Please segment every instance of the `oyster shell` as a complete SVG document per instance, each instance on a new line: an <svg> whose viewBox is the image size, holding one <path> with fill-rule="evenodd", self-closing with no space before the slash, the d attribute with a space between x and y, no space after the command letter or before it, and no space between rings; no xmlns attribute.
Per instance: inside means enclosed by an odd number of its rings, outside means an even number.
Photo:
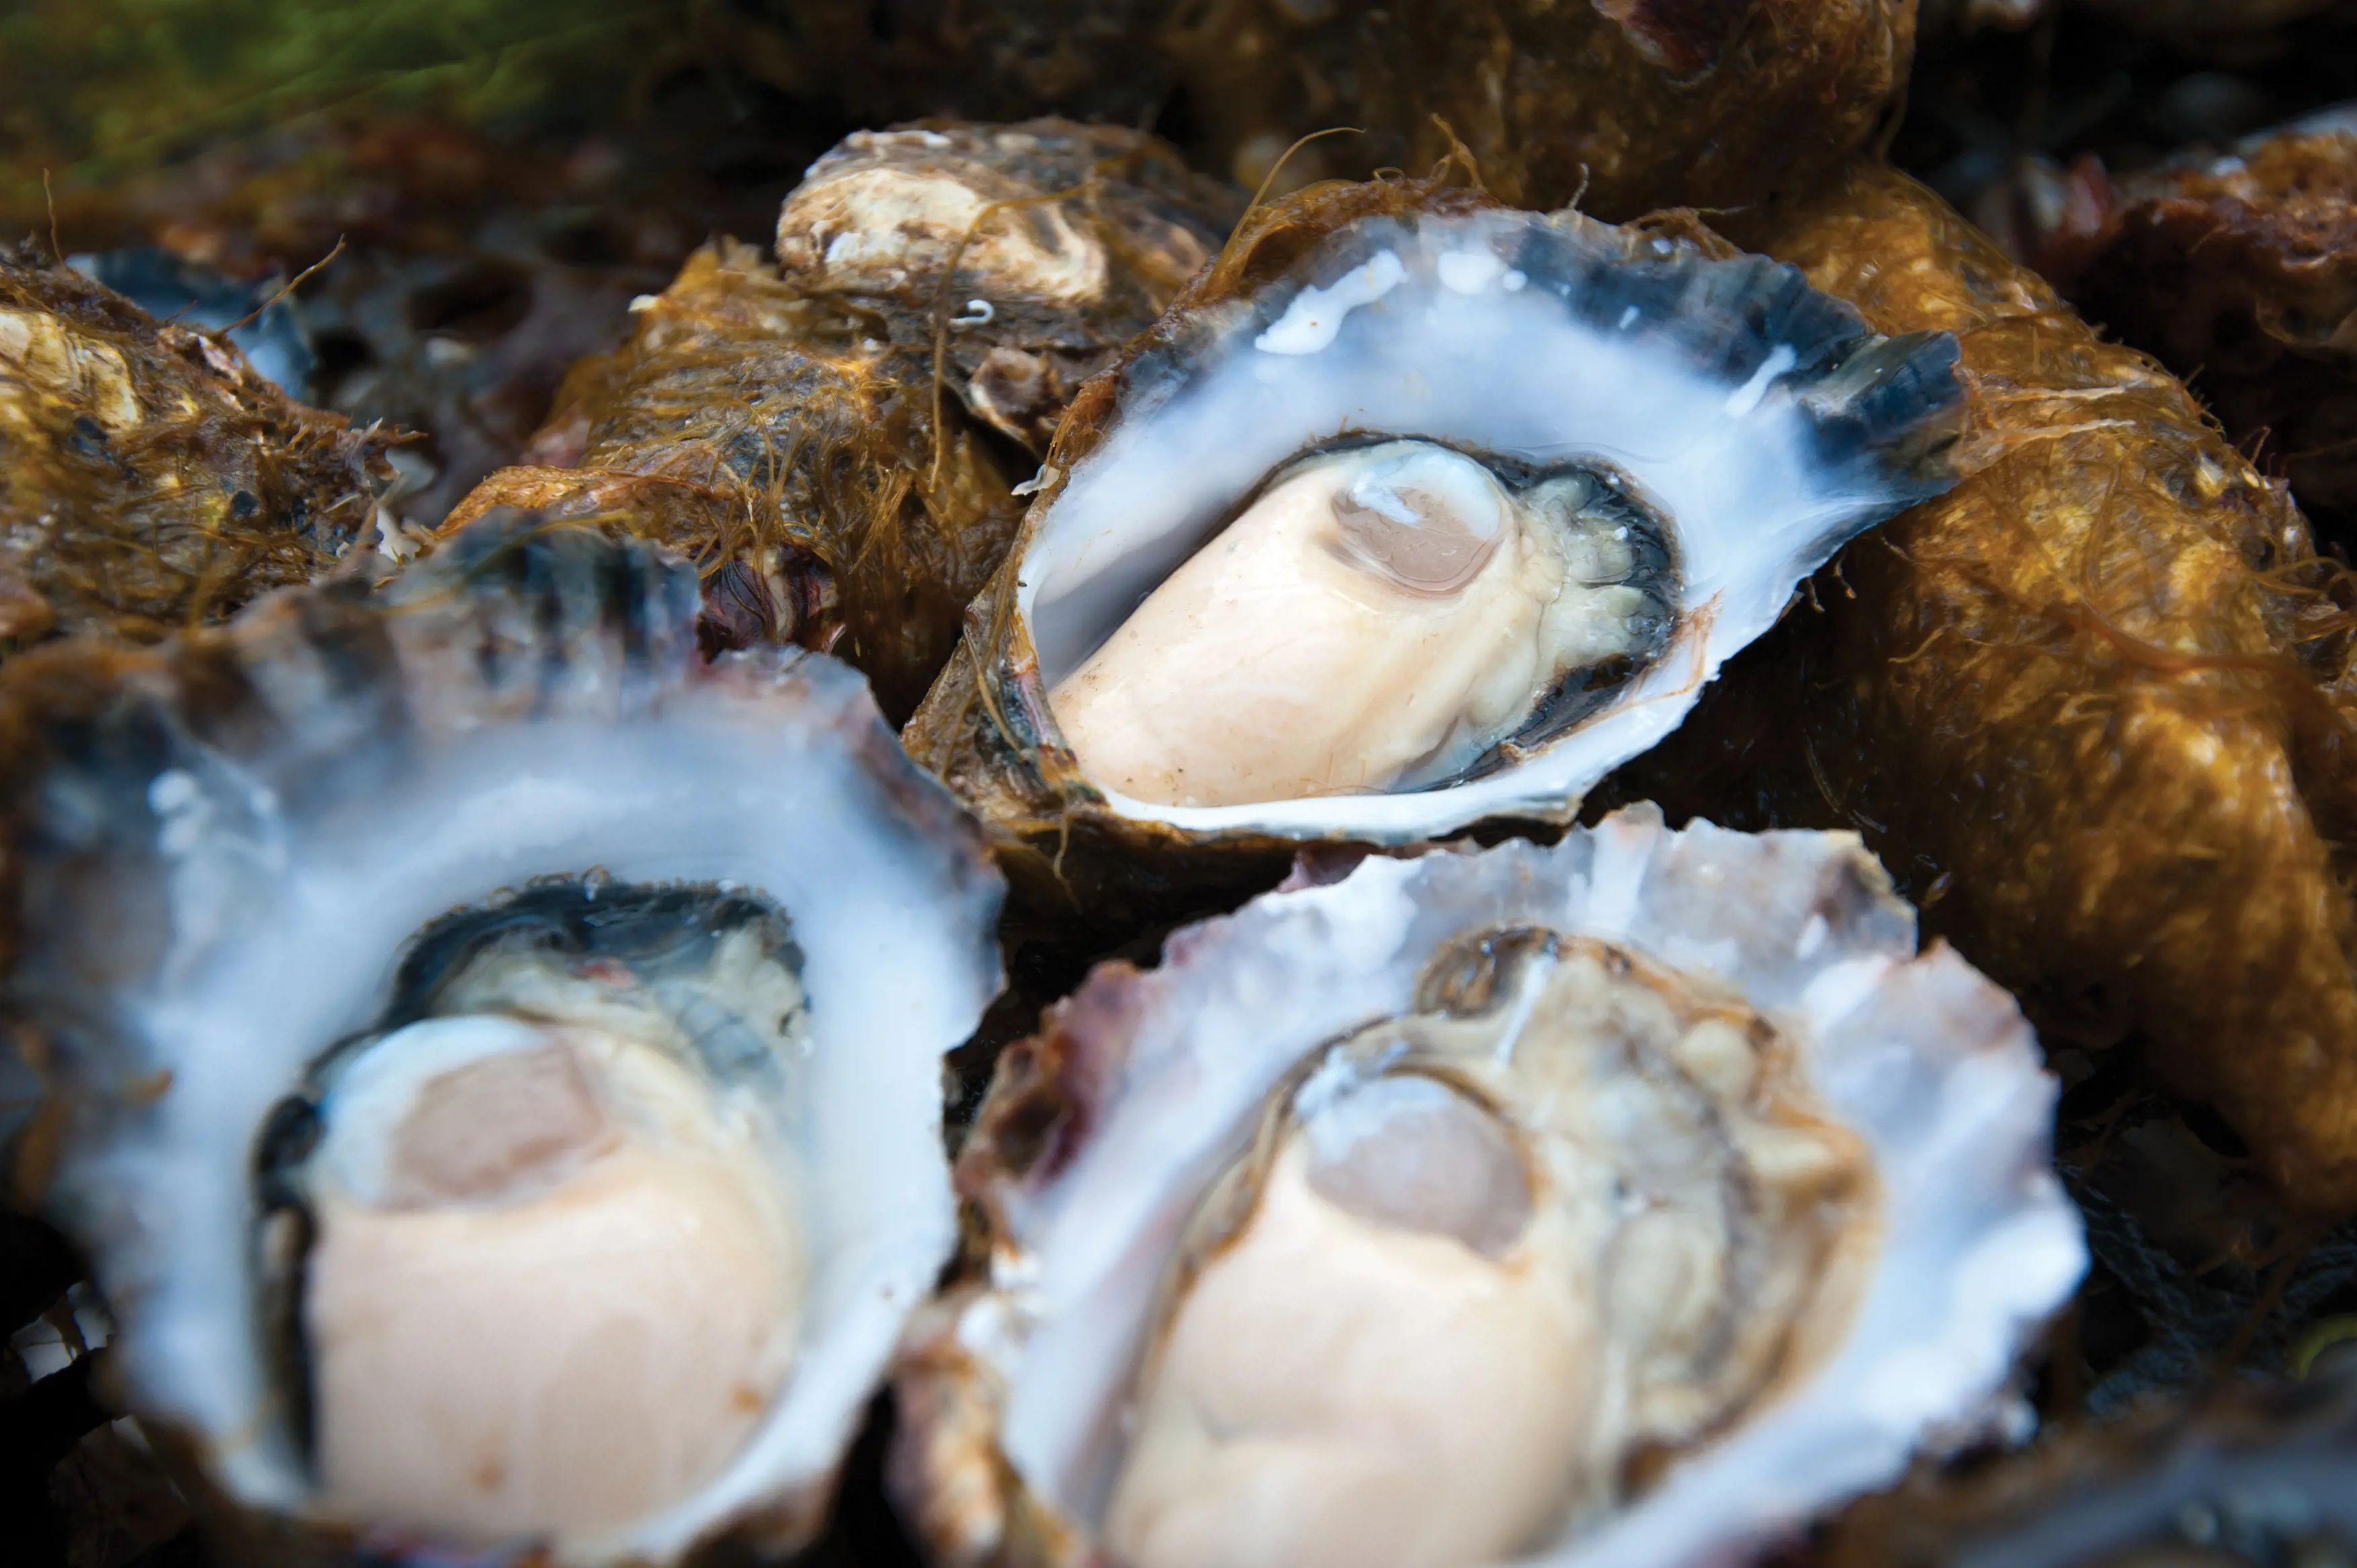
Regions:
<svg viewBox="0 0 2357 1568"><path fill-rule="evenodd" d="M1367 860L1338 885L1284 890L1173 937L1157 971L1106 965L1003 1061L958 1173L988 1221L988 1281L951 1295L915 1333L898 1382L904 1419L894 1478L927 1541L950 1563L1119 1561L1133 1568L1268 1563L1673 1564L1716 1559L1896 1476L1919 1442L1984 1417L2028 1332L2070 1294L2085 1263L2079 1220L2047 1165L2055 1090L2012 1001L1943 948L1917 954L1912 916L1848 835L1673 832L1639 810L1544 847Z"/></svg>
<svg viewBox="0 0 2357 1568"><path fill-rule="evenodd" d="M2248 1568L2284 1563L2328 1568L2357 1559L2357 1507L2346 1482L2357 1455L2357 1382L2345 1364L2294 1385L2229 1384L2185 1405L2150 1405L2121 1422L2087 1427L1966 1477L1921 1473L1889 1495L1862 1500L1830 1528L1820 1559L1831 1568Z"/></svg>
<svg viewBox="0 0 2357 1568"><path fill-rule="evenodd" d="M1324 138L1295 154L1308 174L1428 167L1458 145L1470 149L1487 187L1509 201L1534 207L1570 202L1618 221L1664 207L1739 205L1781 189L1803 188L1870 137L1905 81L1914 44L1916 0L1822 0L1799 9L1762 0L1663 5L1657 0L1398 0L1379 9L1295 0L1249 0L1214 7L1171 6L1163 38L1205 131L1203 155L1243 184L1254 187L1298 135L1342 125L1363 134Z"/></svg>
<svg viewBox="0 0 2357 1568"><path fill-rule="evenodd" d="M630 342L574 369L549 424L580 433L573 466L509 467L492 475L452 512L453 528L500 504L613 521L688 555L704 573L708 647L787 641L835 653L870 675L886 714L898 723L914 707L955 644L960 613L999 564L1020 514L1005 436L1044 445L1074 386L1150 320L1215 246L1232 199L1186 171L1162 143L1133 132L1049 120L1008 126L945 126L855 135L815 165L780 214L778 266L731 240L698 251L664 294L643 302Z"/></svg>
<svg viewBox="0 0 2357 1568"><path fill-rule="evenodd" d="M1332 837L1406 843L1505 814L1566 820L1588 785L1673 728L1722 660L1775 620L1799 581L1861 528L1951 483L1942 456L1962 416L1949 338L1882 338L1781 267L1579 217L1512 212L1464 189L1403 183L1325 188L1262 213L1160 325L1073 405L1009 560L970 616L968 641L908 730L907 744L1009 838L1060 857L1075 834L1147 850Z"/></svg>
<svg viewBox="0 0 2357 1568"><path fill-rule="evenodd" d="M1864 163L1806 200L1752 215L1760 242L1890 330L1954 329L1986 416L1971 477L1893 526L1891 544L1845 564L1857 594L1782 628L1728 674L1706 714L1621 782L1669 809L1756 826L1858 825L1885 861L1939 890L1938 925L1975 962L2029 1000L2050 1031L2103 1048L2134 1038L2174 1092L2217 1107L2294 1205L2320 1216L2357 1213L2357 913L2347 890L2357 801L2346 687L2353 650L2327 562L2290 496L2226 440L2184 385L2140 353L2109 342L1929 190L1890 169Z"/></svg>
<svg viewBox="0 0 2357 1568"><path fill-rule="evenodd" d="M855 673L823 658L774 650L705 665L696 652L694 569L640 543L501 513L374 594L351 582L270 598L227 628L152 654L63 644L12 664L0 704L15 740L7 830L17 961L11 998L40 1028L61 1155L47 1202L87 1250L121 1327L113 1348L131 1405L177 1452L234 1540L272 1559L317 1534L393 1548L539 1549L563 1563L672 1559L730 1531L777 1550L814 1528L835 1466L907 1313L927 1292L956 1234L940 1125L942 1054L970 1033L999 982L993 924L1001 886L953 803L900 757Z"/></svg>
<svg viewBox="0 0 2357 1568"><path fill-rule="evenodd" d="M96 632L145 643L230 615L255 596L320 575L376 528L375 499L392 479L386 436L296 403L230 350L196 328L156 322L123 297L64 265L39 261L29 249L0 247L0 638L20 648L50 633Z"/></svg>

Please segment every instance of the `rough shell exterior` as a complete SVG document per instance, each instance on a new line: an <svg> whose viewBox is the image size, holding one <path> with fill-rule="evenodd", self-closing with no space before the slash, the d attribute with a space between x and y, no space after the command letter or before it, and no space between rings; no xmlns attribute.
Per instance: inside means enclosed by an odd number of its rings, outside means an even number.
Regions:
<svg viewBox="0 0 2357 1568"><path fill-rule="evenodd" d="M1746 826L1851 823L1924 900L1930 925L2030 1003L2047 1035L2105 1046L2135 1034L2179 1092L2215 1101L2295 1201L2330 1213L2357 1207L2357 912L2347 891L2352 755L2345 621L2298 511L2215 429L2180 383L2138 352L2104 343L2037 277L2014 265L1931 193L1894 172L1862 165L1813 199L1754 219L1749 237L1889 330L1954 329L1980 413L1984 466L1948 495L1900 516L1815 596L1827 614L1793 616L1736 664L1676 739L1625 773L1620 789Z"/></svg>
<svg viewBox="0 0 2357 1568"><path fill-rule="evenodd" d="M1328 137L1297 154L1307 173L1365 174L1388 166L1420 174L1450 151L1452 134L1474 155L1487 188L1512 204L1541 209L1568 203L1616 222L1666 206L1731 206L1809 184L1871 135L1912 59L1915 0L1835 0L1796 6L1780 0L1414 0L1380 8L1244 0L1174 10L1163 34L1210 133L1208 156L1241 181L1254 183L1297 136L1337 126L1361 127L1364 135Z"/></svg>
<svg viewBox="0 0 2357 1568"><path fill-rule="evenodd" d="M1171 937L1154 970L1109 961L1004 1056L957 1168L960 1188L982 1218L969 1280L913 1326L897 1382L902 1421L889 1477L907 1515L942 1563L1014 1568L1096 1562L1087 1529L1032 1486L1001 1445L1028 1348L1064 1324L1054 1398L1092 1398L1063 1382L1093 1374L1103 1345L1122 1343L1125 1303L1151 1300L1157 1247L1168 1247L1198 1189L1242 1150L1266 1090L1301 1057L1360 1025L1407 1010L1424 959L1458 931L1523 924L1595 937L1734 985L1790 1035L1830 1109L1872 1144L1888 1217L1873 1277L1847 1341L1814 1376L1686 1463L1620 1518L1543 1560L1621 1568L1714 1562L1895 1476L1930 1427L1983 1421L2028 1331L2068 1294L2084 1264L2077 1218L2048 1168L2053 1090L2013 1002L1943 947L1917 953L1912 918L1880 870L1848 834L1738 835L1702 824L1674 833L1652 808L1634 808L1555 844L1368 860L1338 883L1316 875Z"/></svg>
<svg viewBox="0 0 2357 1568"><path fill-rule="evenodd" d="M950 128L858 136L819 166L785 210L783 272L749 247L724 240L697 252L618 350L576 366L549 424L582 431L575 465L511 468L492 475L451 514L450 530L500 504L615 521L685 554L704 574L707 646L716 650L777 641L831 651L868 673L888 716L905 716L953 647L959 613L997 564L1021 511L1010 490L1027 468L985 426L1030 439L1058 418L1076 376L1144 324L1211 250L1224 195L1185 176L1160 144L1131 133L1041 122L995 131ZM1010 253L1039 274L1076 270L1100 279L1092 293L1045 295L1005 264ZM881 199L828 204L882 168ZM931 205L892 202L913 189ZM831 221L828 250L810 242ZM864 224L844 244L846 215Z"/></svg>
<svg viewBox="0 0 2357 1568"><path fill-rule="evenodd" d="M2072 171L2080 187L2093 186L2095 200L2064 203L2061 229L2037 236L2028 257L2090 318L2184 376L2197 376L2203 399L2234 439L2287 477L2300 505L2329 535L2345 538L2357 529L2357 130L2292 129L2225 155L2208 156L2106 182L2098 166Z"/></svg>
<svg viewBox="0 0 2357 1568"><path fill-rule="evenodd" d="M49 633L95 632L143 643L224 618L259 594L323 575L354 544L374 537L377 497L391 480L386 437L295 403L210 335L157 322L110 290L27 251L0 249L0 639L20 648Z"/></svg>
<svg viewBox="0 0 2357 1568"><path fill-rule="evenodd" d="M1858 1503L1829 1530L1822 1561L1827 1568L2169 1568L2184 1563L2343 1563L2357 1545L2357 1513L2345 1481L2357 1457L2357 1385L2345 1369L2302 1384L2278 1388L2229 1387L2182 1409L2150 1408L2118 1424L2083 1431L2029 1455L2009 1459L1964 1483L1925 1471L1889 1494Z"/></svg>
<svg viewBox="0 0 2357 1568"><path fill-rule="evenodd" d="M940 349L944 381L973 414L1041 457L1079 384L1108 365L1211 258L1242 207L1233 192L1187 171L1166 144L1114 127L1045 119L1004 126L948 124L854 135L816 163L781 210L776 238L782 276L791 287L880 317L898 345L930 355Z"/></svg>

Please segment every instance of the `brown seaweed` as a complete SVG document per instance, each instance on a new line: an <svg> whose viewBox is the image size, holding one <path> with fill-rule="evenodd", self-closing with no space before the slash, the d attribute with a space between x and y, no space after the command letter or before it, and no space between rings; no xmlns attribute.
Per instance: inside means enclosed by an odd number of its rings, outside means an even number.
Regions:
<svg viewBox="0 0 2357 1568"><path fill-rule="evenodd" d="M577 461L495 473L452 513L446 532L498 504L619 521L695 560L705 582L707 641L716 648L777 639L834 651L866 671L888 716L905 717L954 646L960 613L1001 560L1021 510L1011 488L1028 472L1028 455L1001 439L1033 440L1060 414L1074 381L1110 355L1211 252L1225 192L1190 177L1152 139L1116 130L1038 122L999 129L938 127L856 137L818 166L780 220L783 272L748 246L726 240L697 252L667 291L640 306L632 338L614 353L576 366L537 444ZM1095 286L1061 296L1026 279L1021 265L1093 278Z"/></svg>
<svg viewBox="0 0 2357 1568"><path fill-rule="evenodd" d="M17 648L48 633L97 633L143 643L224 618L259 594L322 575L376 527L376 498L389 481L389 436L293 402L211 335L155 320L107 289L25 250L0 250L0 639Z"/></svg>
<svg viewBox="0 0 2357 1568"><path fill-rule="evenodd" d="M1878 330L1953 329L1975 403L1981 467L1948 496L1915 508L1844 557L1812 590L1824 613L1800 610L1734 665L1682 732L1623 774L1618 788L1735 824L1854 824L1924 905L1927 924L2024 996L2052 1047L2141 1039L2174 1090L2215 1103L2293 1201L2325 1213L2357 1208L2357 915L2348 886L2352 760L2345 592L2287 496L2232 446L2178 381L2139 353L2104 342L2036 276L2016 266L1930 192L1889 169L1862 163L1818 197L1753 216L1745 237L1856 305Z"/></svg>

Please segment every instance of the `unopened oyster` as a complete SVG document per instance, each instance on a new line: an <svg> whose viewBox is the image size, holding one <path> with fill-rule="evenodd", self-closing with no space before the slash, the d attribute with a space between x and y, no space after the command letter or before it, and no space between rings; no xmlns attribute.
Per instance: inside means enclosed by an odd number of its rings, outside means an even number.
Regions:
<svg viewBox="0 0 2357 1568"><path fill-rule="evenodd" d="M1068 416L1012 556L970 617L968 639L907 733L909 746L1009 836L1060 857L1077 830L1139 848L1339 836L1410 842L1502 814L1566 819L1590 784L1672 729L1726 657L1774 622L1800 580L1863 527L1951 483L1943 456L1962 414L1945 335L1882 338L1785 268L1582 218L1513 212L1461 188L1403 183L1319 189L1263 213L1114 372L1091 384Z"/></svg>
<svg viewBox="0 0 2357 1568"><path fill-rule="evenodd" d="M497 471L452 513L453 527L502 504L609 520L688 555L704 574L708 647L791 642L834 653L867 673L888 718L907 717L955 646L963 609L998 566L1022 512L1012 488L1053 430L1074 388L1147 324L1211 253L1232 212L1229 194L1186 171L1168 146L1140 133L1049 120L1006 126L941 126L856 134L815 165L780 214L777 266L750 247L723 239L696 252L664 293L640 301L630 341L574 368L550 420L546 453L569 462Z"/></svg>
<svg viewBox="0 0 2357 1568"><path fill-rule="evenodd" d="M52 633L96 633L151 643L189 626L220 622L258 595L320 575L377 529L377 498L391 481L388 435L295 403L225 345L196 328L155 320L124 297L28 248L0 246L0 642L20 648Z"/></svg>
<svg viewBox="0 0 2357 1568"><path fill-rule="evenodd" d="M1943 948L1917 954L1912 915L1851 836L1667 831L1650 811L1626 812L1555 845L1365 861L1339 884L1282 891L1173 937L1156 972L1108 964L1004 1058L958 1172L989 1224L988 1282L948 1297L910 1341L895 1481L926 1539L950 1563L1112 1561L1131 1568L1262 1564L1682 1563L1717 1560L1896 1474L1926 1434L1983 1419L2027 1331L2068 1295L2084 1265L2079 1221L2047 1165L2055 1090L2013 1002Z"/></svg>
<svg viewBox="0 0 2357 1568"><path fill-rule="evenodd" d="M1889 530L1889 545L1844 561L1854 596L1828 596L1828 615L1790 620L1713 689L1707 713L1620 780L1671 810L1762 827L1857 825L1883 858L1939 892L1939 928L2060 1031L2097 1048L2133 1040L2172 1091L2221 1111L2287 1199L2319 1216L2357 1214L2357 910L2348 892L2357 833L2357 710L2346 698L2357 653L2331 563L2287 490L2233 446L2185 385L2139 352L2109 341L1931 191L1884 166L1864 162L1807 199L1748 216L1756 241L1892 331L1953 329L1985 421L1974 436L1983 460L1965 481Z"/></svg>
<svg viewBox="0 0 2357 1568"><path fill-rule="evenodd" d="M695 572L638 543L503 513L375 595L351 583L272 597L226 629L151 655L64 644L12 665L0 706L15 739L8 824L18 1006L38 1025L62 1155L47 1201L89 1252L121 1328L113 1346L129 1399L234 1534L274 1561L316 1532L379 1549L532 1549L563 1563L666 1560L731 1531L761 1549L790 1545L816 1523L834 1470L908 1312L927 1292L956 1234L940 1122L941 1054L969 1033L996 988L997 879L952 801L902 759L856 674L823 658L771 650L705 665L695 650Z"/></svg>

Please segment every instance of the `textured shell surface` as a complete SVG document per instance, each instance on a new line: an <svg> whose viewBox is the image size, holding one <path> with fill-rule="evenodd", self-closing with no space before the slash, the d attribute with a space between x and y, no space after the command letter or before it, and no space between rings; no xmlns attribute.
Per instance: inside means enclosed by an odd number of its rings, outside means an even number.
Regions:
<svg viewBox="0 0 2357 1568"><path fill-rule="evenodd" d="M1862 529L1953 482L1944 458L1964 416L1950 338L1883 338L1787 269L1663 234L1503 209L1460 190L1350 187L1308 194L1243 238L1068 419L1012 560L974 613L994 655L977 675L953 665L910 730L910 748L992 816L1052 820L1051 803L1136 825L1128 837L1415 840L1503 815L1565 820L1595 780L1674 728L1725 659L1774 622L1801 580ZM957 782L1008 746L1017 811Z"/></svg>
<svg viewBox="0 0 2357 1568"><path fill-rule="evenodd" d="M147 655L69 645L11 665L8 717L27 737L8 815L20 956L13 995L48 1034L67 1140L49 1205L88 1250L122 1329L114 1346L132 1406L189 1455L204 1486L288 1551L285 1531L540 1550L566 1563L671 1559L732 1528L774 1546L811 1529L905 1314L925 1295L956 1234L940 1122L940 1056L969 1033L1000 982L992 929L1002 889L970 822L898 751L857 675L828 660L780 650L701 660L694 569L641 543L497 513L382 589L344 583L275 596L228 628ZM530 1429L533 1398L582 1429L555 1455L491 1435L475 1487L522 1501L418 1505L401 1465L449 1467L432 1444L380 1463L371 1445L409 1417L433 1426L437 1364L486 1381ZM627 1259L576 1289L560 1271L494 1288L543 1198L562 1226L534 1256L562 1252L587 1216L641 1214L727 1288L611 1340L615 1323L673 1300ZM627 1507L595 1498L545 1517L568 1457L665 1429L662 1402L686 1367L737 1423L726 1444L686 1430L701 1458ZM339 1317L330 1286L445 1312L452 1336L421 1368L361 1308ZM595 1366L659 1383L640 1419L597 1426ZM604 1350L511 1390L499 1366L572 1333ZM737 1388L696 1358L702 1314L720 1314L748 1343ZM665 1208L676 1192L718 1194L703 1210ZM698 1252L697 1225L726 1232Z"/></svg>
<svg viewBox="0 0 2357 1568"><path fill-rule="evenodd" d="M899 1383L905 1418L894 1470L902 1498L937 1552L952 1563L1092 1562L1096 1552L1133 1563L1279 1560L1674 1564L1716 1561L1897 1476L1919 1445L1991 1420L2027 1336L2070 1294L2085 1265L2080 1222L2048 1165L2055 1090L2014 1003L1943 947L1917 952L1913 916L1852 835L1668 830L1642 807L1543 847L1369 859L1334 885L1289 887L1172 937L1157 970L1106 965L1004 1060L959 1172L991 1224L991 1274L913 1328ZM1755 1251L1729 1301L1735 1342L1778 1309L1791 1316L1758 1378L1675 1435L1598 1450L1528 1482L1523 1505L1520 1536L1409 1539L1465 1498L1442 1442L1326 1522L1333 1530L1406 1493L1401 1530L1353 1552L1299 1520L1361 1471L1317 1468L1319 1425L1345 1411L1331 1453L1382 1448L1523 1420L1512 1379L1472 1397L1453 1391L1394 1428L1351 1404L1343 1370L1272 1425L1228 1414L1214 1375L1193 1475L1297 1477L1276 1501L1243 1485L1244 1541L1154 1528L1136 1472L1167 1407L1157 1387L1187 1377L1189 1319L1254 1257L1256 1229L1277 1225L1286 1159L1318 1161L1320 1123L1376 1083L1405 1107L1450 1074L1508 1137L1544 1149L1548 1118L1587 1116L1583 1134L1627 1135L1663 1079L1738 1087L1701 1119L1743 1149L1734 1185L1818 1196L1758 1204L1768 1230L1815 1212L1846 1161L1830 1244L1794 1267L1810 1286L1776 1309L1777 1266ZM1567 1205L1572 1166L1529 1155L1526 1178L1482 1176L1472 1208L1448 1193L1487 1159L1474 1141L1425 1128L1387 1163L1309 1182L1370 1224L1336 1222L1356 1249L1407 1231L1429 1282L1487 1254L1525 1289L1542 1215ZM1602 970L1705 999L1660 1067L1572 1091L1546 1075L1534 983L1483 967L1508 950L1555 954L1526 975L1568 975L1575 951L1604 955ZM1326 1314L1306 1284L1301 1311L1267 1314L1216 1351L1284 1380L1289 1358L1317 1367ZM1675 1208L1684 1154L1647 1165L1648 1133L1597 1205L1609 1229ZM1436 1015L1488 1016L1496 1044L1450 1068L1429 1066ZM1483 1355L1444 1329L1394 1350L1393 1381L1427 1356ZM1419 1309L1411 1271L1371 1316L1403 1318ZM1675 1288L1631 1304L1648 1326L1679 1312ZM1307 1129L1306 1153L1270 1157L1275 1126ZM1518 1379L1546 1386L1546 1359L1517 1355ZM1468 1010L1462 970L1495 992ZM1529 1429L1555 1454L1564 1441L1540 1414ZM1742 1019L1757 1058L1726 1046ZM1640 1404L1604 1399L1607 1424ZM1595 1364L1635 1359L1624 1343Z"/></svg>

